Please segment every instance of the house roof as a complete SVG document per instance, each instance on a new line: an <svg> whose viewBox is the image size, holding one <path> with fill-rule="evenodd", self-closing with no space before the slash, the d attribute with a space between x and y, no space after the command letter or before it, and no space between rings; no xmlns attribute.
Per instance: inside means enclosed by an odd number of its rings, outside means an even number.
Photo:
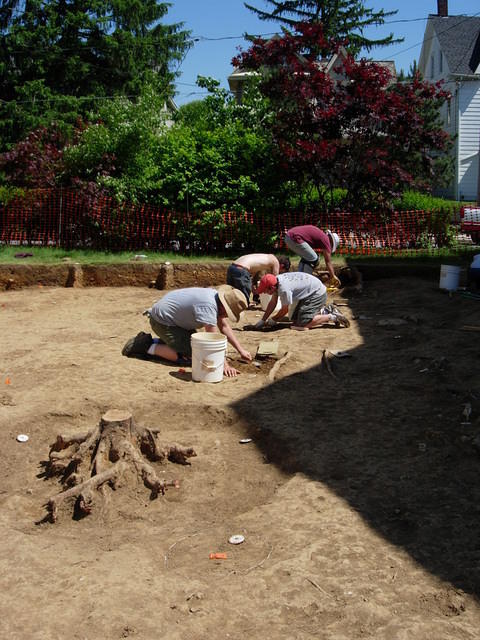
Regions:
<svg viewBox="0 0 480 640"><path fill-rule="evenodd" d="M376 65L384 67L390 72L392 79L394 82L397 76L396 70L395 63L396 62L387 60L385 61L375 60L373 61Z"/></svg>
<svg viewBox="0 0 480 640"><path fill-rule="evenodd" d="M445 55L450 73L461 75L470 75L475 74L480 63L480 17L456 16L452 16L442 17L434 15L429 15L429 22L433 28L436 34L443 53Z"/></svg>
<svg viewBox="0 0 480 640"><path fill-rule="evenodd" d="M228 77L229 86L231 91L234 92L238 89L238 86L244 82L248 78L257 74L254 72L248 71L242 68L235 68L233 72ZM339 52L334 54L328 58L318 61L318 67L328 73L333 69L339 58L346 55L346 50L341 46ZM390 82L395 82L397 77L395 65L394 61L382 61L372 60L371 62L379 66L387 68L391 76Z"/></svg>

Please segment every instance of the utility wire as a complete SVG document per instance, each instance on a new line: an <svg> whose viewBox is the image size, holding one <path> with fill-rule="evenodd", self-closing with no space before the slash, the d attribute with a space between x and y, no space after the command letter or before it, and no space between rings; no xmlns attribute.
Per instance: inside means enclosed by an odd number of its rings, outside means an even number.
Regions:
<svg viewBox="0 0 480 640"><path fill-rule="evenodd" d="M244 39L244 35L240 36L225 36L213 38L202 36L195 36L186 43L192 45L197 42L208 41L217 41L239 39ZM397 56L407 52L435 38L436 34L430 37L397 52L385 60L392 60ZM470 16L465 16L463 20L438 32L439 35L456 28L471 18L480 16L480 11ZM118 96L87 96L75 98L78 100L111 100ZM418 18L390 21L382 24L410 23L428 19L428 17L424 18ZM81 47L83 48L59 48L61 52L85 51L91 47ZM184 62L189 49L187 49L181 58L174 73L178 73ZM269 33L259 34L253 37L265 37L273 35L278 32L271 32ZM45 99L36 99L37 102L48 102L59 98L54 97ZM177 82L174 84L194 87L198 85L187 83ZM31 99L26 101L15 101L17 105L31 102ZM157 41L153 40L147 45L154 45L164 41ZM19 50L12 53L25 53ZM193 92L188 95L193 95L201 92ZM127 98L131 98L136 96L122 96ZM8 102L0 99L0 101L6 104ZM36 50L42 50L42 48L36 47ZM92 47L98 50L98 46ZM92 61L90 64L95 65Z"/></svg>
<svg viewBox="0 0 480 640"><path fill-rule="evenodd" d="M14 100L8 101L0 98L0 103L6 104L16 104L16 105L32 103L33 102L38 103L51 102L68 99L74 99L78 101L94 101L111 100L121 98L134 99L139 97L136 95L122 95L124 94L113 96L75 96L63 94L58 94L48 98L34 98L26 100Z"/></svg>
<svg viewBox="0 0 480 640"><path fill-rule="evenodd" d="M466 16L465 19L455 24L448 27L427 39L424 39L420 42L410 46L408 48L401 50L397 52L391 57L385 60L393 60L394 57L409 51L417 47L422 45L423 43L428 42L434 39L437 35L441 35L451 30L457 28L461 24L467 21L471 18L480 16L480 12L476 13L471 16ZM452 17L458 17L456 16L449 16Z"/></svg>
<svg viewBox="0 0 480 640"><path fill-rule="evenodd" d="M199 42L211 42L231 40L245 39L245 34L240 35L224 36L213 37L198 35L193 35L186 43L192 45ZM407 19L402 19L385 22L378 26L397 24L409 23L428 20L428 15L427 17ZM65 53L79 51L84 51L90 49L103 49L96 45L91 47L82 47L64 48L60 47L59 50ZM255 38L263 38L278 34L278 31L259 34L250 34ZM143 43L147 46L154 46L163 43L163 40L151 40L149 43ZM52 45L43 47L36 47L35 49L40 51L50 48L56 44L52 42ZM465 16L465 21L472 17L480 16L480 12L469 16ZM416 44L398 53L402 53L419 45ZM23 53L23 50L13 50L12 53ZM25 48L30 50L30 45L25 44ZM113 34L105 34L110 37ZM459 24L464 21L462 20Z"/></svg>

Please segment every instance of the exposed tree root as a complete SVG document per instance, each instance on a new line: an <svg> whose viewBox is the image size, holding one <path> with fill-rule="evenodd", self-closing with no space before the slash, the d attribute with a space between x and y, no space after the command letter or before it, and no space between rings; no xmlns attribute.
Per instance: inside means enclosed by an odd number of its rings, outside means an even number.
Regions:
<svg viewBox="0 0 480 640"><path fill-rule="evenodd" d="M330 356L329 352L325 349L324 348L322 357L322 361L327 371L332 378L337 379L339 379L338 378L333 371L330 360Z"/></svg>
<svg viewBox="0 0 480 640"><path fill-rule="evenodd" d="M170 444L160 443L158 439L159 431L147 428L140 430L134 424L131 414L125 411L111 410L103 415L98 426L88 432L72 435L58 435L55 442L51 445L46 471L48 476L59 475L65 490L49 499L47 506L51 522L57 522L59 506L66 502L72 502L82 515L89 514L92 510L96 493L100 493L106 499L105 487L109 486L115 490L129 474L140 477L146 487L151 490L151 500L166 492L167 487L178 487L178 481L160 479L150 462L164 462L168 460L179 464L190 465L189 458L197 455L194 449L174 443Z"/></svg>
<svg viewBox="0 0 480 640"><path fill-rule="evenodd" d="M274 365L270 371L268 376L269 380L269 381L273 382L277 373L280 368L286 361L290 356L290 352L286 352Z"/></svg>

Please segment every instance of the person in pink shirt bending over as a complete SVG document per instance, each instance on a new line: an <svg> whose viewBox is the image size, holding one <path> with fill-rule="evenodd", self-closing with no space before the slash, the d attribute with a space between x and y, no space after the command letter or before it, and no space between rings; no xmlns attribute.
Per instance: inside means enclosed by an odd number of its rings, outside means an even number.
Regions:
<svg viewBox="0 0 480 640"><path fill-rule="evenodd" d="M331 258L331 254L335 252L340 243L339 235L329 230L324 231L313 225L295 226L287 231L284 239L287 247L301 258L299 264L298 271L312 274L319 261L318 251L324 256L326 268L330 276L329 285L340 286L340 281L335 274L333 264Z"/></svg>

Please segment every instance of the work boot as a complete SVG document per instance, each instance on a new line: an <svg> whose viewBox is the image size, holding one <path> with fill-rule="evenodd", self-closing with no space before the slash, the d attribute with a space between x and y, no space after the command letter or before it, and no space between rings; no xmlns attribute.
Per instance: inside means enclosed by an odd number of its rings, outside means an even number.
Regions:
<svg viewBox="0 0 480 640"><path fill-rule="evenodd" d="M122 350L122 355L127 357L146 358L148 355L148 350L153 343L153 339L151 333L146 333L142 331L134 337L127 341Z"/></svg>

